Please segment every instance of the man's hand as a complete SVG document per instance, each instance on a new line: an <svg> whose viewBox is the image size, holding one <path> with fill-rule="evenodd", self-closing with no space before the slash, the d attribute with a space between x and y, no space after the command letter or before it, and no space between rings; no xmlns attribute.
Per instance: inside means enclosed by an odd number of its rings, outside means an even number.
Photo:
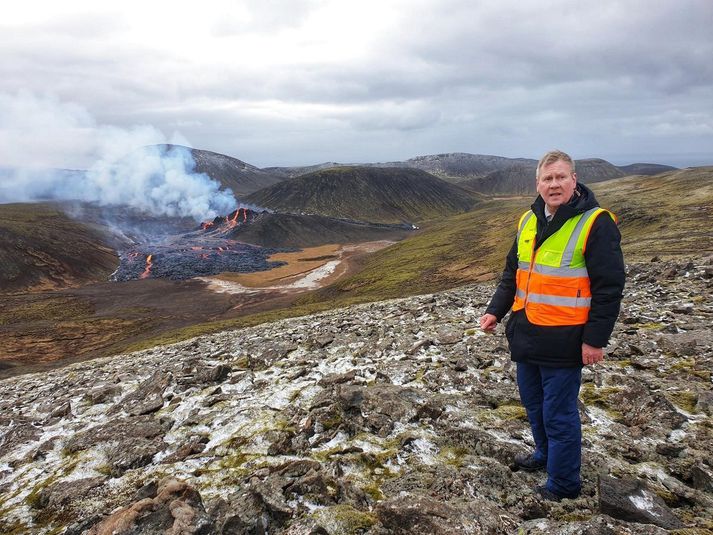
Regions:
<svg viewBox="0 0 713 535"><path fill-rule="evenodd" d="M583 342L582 347L582 361L584 365L594 364L603 360L604 356L603 348L599 348L591 346Z"/></svg>
<svg viewBox="0 0 713 535"><path fill-rule="evenodd" d="M491 333L494 332L497 324L497 319L495 315L491 314L484 314L480 319L480 327L483 331Z"/></svg>

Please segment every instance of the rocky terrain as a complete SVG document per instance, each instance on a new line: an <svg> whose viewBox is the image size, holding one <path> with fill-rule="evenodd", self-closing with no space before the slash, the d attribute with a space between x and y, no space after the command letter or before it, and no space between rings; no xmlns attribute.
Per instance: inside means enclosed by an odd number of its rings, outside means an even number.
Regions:
<svg viewBox="0 0 713 535"><path fill-rule="evenodd" d="M501 326L494 337L476 330L476 322L492 292L492 285L469 286L441 293L361 305L193 339L176 345L77 364L45 373L11 378L0 382L0 533L337 534L477 534L481 533L562 534L700 534L713 530L713 436L711 376L713 372L712 294L713 258L631 264L625 302L605 363L584 370L581 411L584 427L583 496L556 503L540 501L531 490L544 476L512 470L511 457L530 448L532 441L518 396Z"/></svg>

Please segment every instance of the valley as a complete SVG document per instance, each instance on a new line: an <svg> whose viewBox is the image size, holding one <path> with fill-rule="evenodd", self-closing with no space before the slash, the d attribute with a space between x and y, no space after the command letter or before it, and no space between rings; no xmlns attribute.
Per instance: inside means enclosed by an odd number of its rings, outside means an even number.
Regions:
<svg viewBox="0 0 713 535"><path fill-rule="evenodd" d="M711 449L711 282L713 278L713 167L664 170L658 174L626 176L618 168L588 161L589 169L609 169L591 186L599 201L617 214L629 276L622 311L603 364L585 371L580 399L584 433L583 493L578 499L547 503L531 493L538 476L515 469L510 460L530 443L528 424L519 402L502 326L491 337L478 329L477 318L487 303L515 234L515 222L533 199L521 182L530 163L489 157L423 158L414 162L472 178L446 181L421 169L327 166L295 177L204 151L192 153L204 170L228 172L230 181L249 190L268 172L272 178L245 198L251 202L202 221L102 204L52 202L0 205L0 531L11 533L109 534L119 525L135 532L165 532L179 515L187 533L397 534L405 522L413 533L443 535L479 533L629 533L639 535L698 532L712 528L711 469L706 453ZM476 180L497 180L488 193L466 189L477 172L488 172ZM481 162L480 171L466 169L468 163Z"/></svg>
<svg viewBox="0 0 713 535"><path fill-rule="evenodd" d="M401 174L398 167L335 167L318 170L293 178L279 177L247 198L268 208L245 207L199 224L192 220L143 215L115 207L73 207L79 218L69 218L67 205L48 204L0 205L0 227L6 231L0 243L2 294L0 305L0 378L185 339L192 336L360 303L439 291L497 277L514 234L513 223L532 200L513 185L511 193L488 196L468 192L417 169ZM620 218L626 260L646 260L654 256L673 257L713 250L706 221L713 215L712 168L699 168L597 181L592 186L602 204L611 208ZM229 170L234 184L246 172L248 190L264 172L236 160L193 151L205 171ZM479 169L487 175L500 160L486 158ZM441 169L462 169L468 159L461 158ZM518 160L507 163L518 168L530 162ZM667 213L680 213L673 224ZM692 193L687 196L676 195L683 188ZM433 169L434 160L421 159Z"/></svg>

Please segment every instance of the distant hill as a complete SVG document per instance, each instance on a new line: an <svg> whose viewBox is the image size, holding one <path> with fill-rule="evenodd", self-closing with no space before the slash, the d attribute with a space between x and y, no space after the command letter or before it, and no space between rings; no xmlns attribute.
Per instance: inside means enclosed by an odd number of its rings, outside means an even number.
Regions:
<svg viewBox="0 0 713 535"><path fill-rule="evenodd" d="M240 198L260 189L280 182L283 177L271 172L264 170L232 157L226 155L205 150L183 147L189 150L196 164L195 172L204 173L213 179L219 182L226 188L230 189ZM168 149L172 145L164 145Z"/></svg>
<svg viewBox="0 0 713 535"><path fill-rule="evenodd" d="M420 169L449 182L454 183L471 191L489 195L496 194L528 194L534 192L534 176L538 160L523 158L509 158L498 156L463 153L447 153L443 154L418 156L404 161L377 163L353 164L342 164L330 162L304 167L274 167L263 170L286 179L320 170L338 167L377 167L392 168L396 167ZM580 180L588 184L619 177L634 175L653 175L677 169L670 166L646 163L637 163L625 166L616 166L602 159L595 158L577 160L577 172Z"/></svg>
<svg viewBox="0 0 713 535"><path fill-rule="evenodd" d="M494 171L521 164L537 164L535 160L523 158L510 158L488 155L481 155L465 153L446 153L442 154L418 156L404 161L398 161L377 163L343 164L332 162L327 162L313 166L295 167L270 167L263 170L286 178L290 178L320 170L338 167L368 167L420 169L451 183L456 183L471 178L482 176Z"/></svg>
<svg viewBox="0 0 713 535"><path fill-rule="evenodd" d="M0 292L9 292L58 289L106 280L118 265L118 257L108 245L108 237L97 227L72 220L53 205L47 204L28 203L24 204L0 204Z"/></svg>
<svg viewBox="0 0 713 535"><path fill-rule="evenodd" d="M375 164L379 165L389 165L409 167L423 170L445 180L457 183L467 179L485 175L491 172L517 165L537 164L537 161L525 158L509 158L498 156L463 153L447 153L443 154L419 156L405 161L388 164Z"/></svg>
<svg viewBox="0 0 713 535"><path fill-rule="evenodd" d="M410 227L403 225L382 225L339 219L317 215L307 215L272 213L266 211L259 214L246 225L236 227L228 236L242 242L268 247L295 247L302 248L334 243L351 243L381 240L401 240L413 231Z"/></svg>
<svg viewBox="0 0 713 535"><path fill-rule="evenodd" d="M283 179L294 178L294 177L330 168L350 166L358 166L355 164L342 164L335 162L325 162L320 164L305 166L279 167L271 167L263 168L262 170L275 176L281 177ZM368 166L369 164L364 164Z"/></svg>
<svg viewBox="0 0 713 535"><path fill-rule="evenodd" d="M348 303L383 299L421 293L429 293L464 284L494 278L502 271L505 256L515 237L515 221L530 205L529 199L485 200L470 212L435 222L408 239L374 253L365 261L361 271L303 297L297 303L314 307L334 301ZM710 231L710 222L713 218L713 166L671 171L651 177L634 176L593 184L593 189L601 205L612 210L619 219L624 254L627 262L646 261L655 256L666 257L713 254L713 235ZM690 192L681 196L680 191Z"/></svg>
<svg viewBox="0 0 713 535"><path fill-rule="evenodd" d="M537 162L529 164L519 164L490 173L483 177L471 179L459 183L459 185L470 190L486 194L529 194L535 192L535 178ZM579 181L587 185L624 176L628 174L620 168L602 159L588 159L576 160L576 171Z"/></svg>
<svg viewBox="0 0 713 535"><path fill-rule="evenodd" d="M669 171L677 170L677 168L672 166L658 164L644 163L636 163L624 166L618 166L619 169L623 171L627 175L654 175Z"/></svg>
<svg viewBox="0 0 713 535"><path fill-rule="evenodd" d="M385 223L416 222L435 217L442 217L470 210L477 202L474 194L417 169L363 167L338 167L315 172L290 179L247 196L246 201L259 206L283 212L319 214L338 218Z"/></svg>

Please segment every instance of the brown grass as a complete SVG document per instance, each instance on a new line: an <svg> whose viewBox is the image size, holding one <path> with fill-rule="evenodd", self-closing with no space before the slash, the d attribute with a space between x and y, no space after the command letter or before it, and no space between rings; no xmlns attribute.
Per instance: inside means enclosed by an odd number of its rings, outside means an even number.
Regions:
<svg viewBox="0 0 713 535"><path fill-rule="evenodd" d="M281 261L287 264L267 271L251 273L222 273L214 278L238 283L249 288L259 288L288 282L315 269L320 267L329 261L339 258L343 247L338 244L330 244L309 248L297 252L277 253L268 258L270 262Z"/></svg>

